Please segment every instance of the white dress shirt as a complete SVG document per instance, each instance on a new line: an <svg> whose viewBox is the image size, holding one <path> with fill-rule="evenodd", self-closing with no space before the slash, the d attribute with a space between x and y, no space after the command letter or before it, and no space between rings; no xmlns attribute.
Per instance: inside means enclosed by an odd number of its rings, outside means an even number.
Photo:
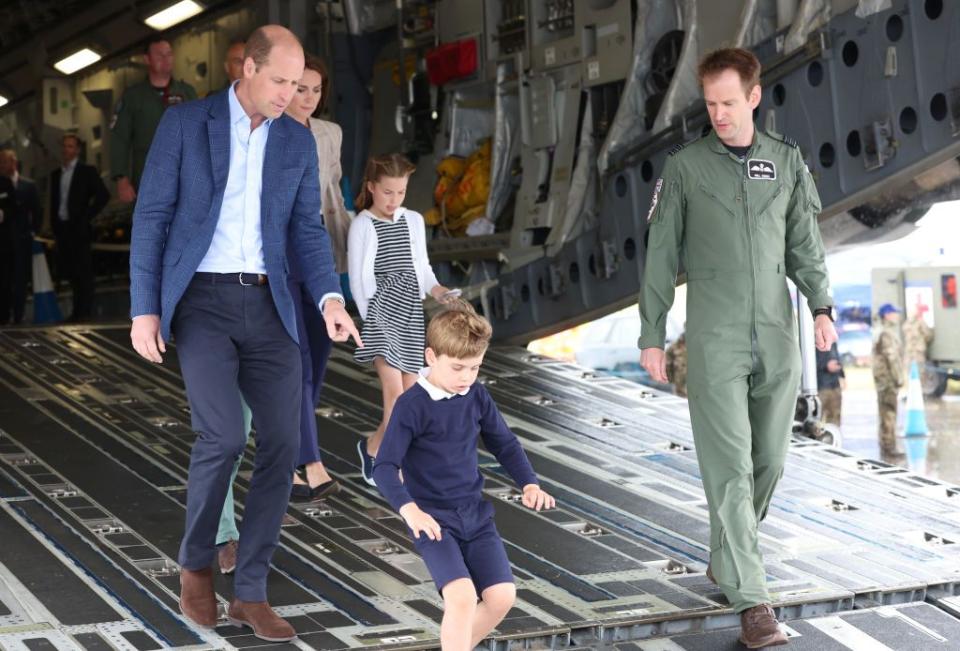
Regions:
<svg viewBox="0 0 960 651"><path fill-rule="evenodd" d="M251 132L251 121L237 98L234 84L228 92L231 130L229 171L220 213L213 239L197 270L201 272L228 273L242 272L257 273L266 273L262 242L261 221L261 203L262 173L266 144L272 119L268 119Z"/></svg>
<svg viewBox="0 0 960 651"><path fill-rule="evenodd" d="M77 164L77 158L74 159L61 168L60 191L60 198L58 210L58 216L61 221L65 221L69 219L68 208L68 196L70 187L72 182L72 178Z"/></svg>

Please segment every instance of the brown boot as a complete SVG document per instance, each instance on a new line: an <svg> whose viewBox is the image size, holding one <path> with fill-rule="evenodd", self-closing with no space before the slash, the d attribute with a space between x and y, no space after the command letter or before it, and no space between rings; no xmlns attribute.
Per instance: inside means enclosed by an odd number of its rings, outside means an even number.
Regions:
<svg viewBox="0 0 960 651"><path fill-rule="evenodd" d="M741 633L739 639L748 649L755 649L771 646L787 644L788 640L785 634L781 631L773 609L769 604L760 604L741 612Z"/></svg>
<svg viewBox="0 0 960 651"><path fill-rule="evenodd" d="M212 569L192 570L181 568L180 579L181 584L180 609L185 618L197 626L205 628L212 628L216 626L217 618L217 602L214 590Z"/></svg>
<svg viewBox="0 0 960 651"><path fill-rule="evenodd" d="M230 603L227 612L228 618L232 624L239 627L246 626L252 628L255 636L263 640L271 642L284 642L292 640L297 637L296 632L290 624L276 614L267 602L246 602L235 599Z"/></svg>
<svg viewBox="0 0 960 651"><path fill-rule="evenodd" d="M717 581L714 576L711 570L711 565L708 563L705 573L706 578L715 585L718 585Z"/></svg>
<svg viewBox="0 0 960 651"><path fill-rule="evenodd" d="M221 573L226 575L233 573L236 567L237 557L238 542L234 540L230 540L218 547L218 563Z"/></svg>
<svg viewBox="0 0 960 651"><path fill-rule="evenodd" d="M906 466L906 457L905 453L899 451L895 450L881 450L881 459L886 463L896 466Z"/></svg>

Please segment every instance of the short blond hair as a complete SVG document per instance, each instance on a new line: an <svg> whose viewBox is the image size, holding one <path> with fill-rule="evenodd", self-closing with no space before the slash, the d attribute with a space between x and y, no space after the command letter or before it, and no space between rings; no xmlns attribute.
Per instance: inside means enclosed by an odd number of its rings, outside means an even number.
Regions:
<svg viewBox="0 0 960 651"><path fill-rule="evenodd" d="M462 300L457 300L436 316L431 319L426 332L426 344L438 357L442 355L457 359L473 358L484 354L489 346L493 328L487 319L477 313L471 304Z"/></svg>

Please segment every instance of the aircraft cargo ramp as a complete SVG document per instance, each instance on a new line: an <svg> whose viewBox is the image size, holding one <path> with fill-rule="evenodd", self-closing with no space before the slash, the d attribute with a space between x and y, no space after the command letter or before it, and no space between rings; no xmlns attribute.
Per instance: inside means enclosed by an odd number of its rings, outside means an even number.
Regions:
<svg viewBox="0 0 960 651"><path fill-rule="evenodd" d="M380 393L374 375L355 365L346 349L334 350L318 415L324 459L345 490L323 503L290 507L270 578L269 599L300 631L298 642L273 646L227 624L211 633L190 628L177 613L177 549L183 525L186 473L193 434L172 348L163 367L151 366L132 353L126 327L0 330L0 646L7 651L58 649L148 649L189 646L336 649L435 649L442 603L422 563L413 552L402 521L359 476L355 449L358 433L372 430L378 421ZM502 468L481 450L486 497L493 502L517 580L518 601L490 649L734 649L738 619L703 573L707 559L708 519L684 400L510 347L489 352L481 376L523 443L547 490L558 498L558 510L538 514L523 508ZM772 596L796 649L956 649L960 641L960 489L805 439L792 444L786 472L761 532ZM247 454L237 485L239 511L250 474L252 449ZM217 576L218 595L225 603L233 592L230 578Z"/></svg>

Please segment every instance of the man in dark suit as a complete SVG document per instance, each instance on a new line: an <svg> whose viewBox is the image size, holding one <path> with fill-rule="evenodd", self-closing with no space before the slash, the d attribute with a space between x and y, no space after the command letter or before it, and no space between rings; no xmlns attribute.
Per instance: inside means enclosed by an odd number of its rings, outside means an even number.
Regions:
<svg viewBox="0 0 960 651"><path fill-rule="evenodd" d="M93 234L91 222L109 202L110 194L95 167L78 162L82 144L79 137L73 134L65 134L61 141L61 167L52 173L50 188L50 218L56 242L58 255L58 277L69 278L73 293L73 310L69 321L81 321L92 316L94 292L94 274L92 260L92 246Z"/></svg>
<svg viewBox="0 0 960 651"><path fill-rule="evenodd" d="M304 53L295 36L284 27L269 25L256 30L246 43L243 78L224 92L169 108L163 115L147 158L134 215L131 248L131 341L139 355L159 363L173 332L197 438L192 451L188 482L186 526L180 550L182 613L197 626L214 627L218 616L211 566L216 556L215 535L234 462L244 450L247 434L242 425L241 395L252 411L257 443L255 469L245 503L235 575L235 597L227 609L230 621L251 627L260 639L285 642L297 635L267 604L266 579L289 497L298 448L301 372L293 298L288 290L289 250L306 274L304 281L324 317L329 336L335 341L360 338L344 307L329 240L321 219L316 144L310 132L284 114L304 69Z"/></svg>
<svg viewBox="0 0 960 651"><path fill-rule="evenodd" d="M43 218L37 186L35 182L19 173L16 151L11 148L0 150L0 173L10 179L14 187L14 198L16 205L16 218L12 225L13 247L12 308L14 325L22 322L24 314L28 283L32 274L32 254L33 236L39 229Z"/></svg>
<svg viewBox="0 0 960 651"><path fill-rule="evenodd" d="M14 225L17 219L17 213L15 197L15 189L11 179L7 176L0 174L0 326L6 325L10 322L11 312L13 304L13 283L15 263L14 245L15 237Z"/></svg>

